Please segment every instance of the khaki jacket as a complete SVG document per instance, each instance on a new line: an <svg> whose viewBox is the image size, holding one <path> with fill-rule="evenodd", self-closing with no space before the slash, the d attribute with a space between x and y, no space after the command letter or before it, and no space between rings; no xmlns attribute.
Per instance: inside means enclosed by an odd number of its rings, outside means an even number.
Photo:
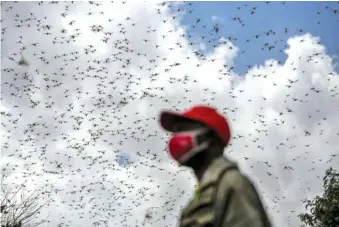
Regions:
<svg viewBox="0 0 339 227"><path fill-rule="evenodd" d="M196 195L197 195L184 209L181 215L180 223L179 227L270 227L271 225L256 189L249 179L240 172L235 163L228 160L224 157L220 157L213 161L204 174L201 180L199 190Z"/></svg>

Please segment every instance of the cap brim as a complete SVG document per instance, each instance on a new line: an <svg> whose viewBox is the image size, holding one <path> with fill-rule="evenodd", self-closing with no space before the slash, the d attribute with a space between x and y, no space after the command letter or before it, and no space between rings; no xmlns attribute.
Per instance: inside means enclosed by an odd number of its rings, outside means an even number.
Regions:
<svg viewBox="0 0 339 227"><path fill-rule="evenodd" d="M178 121L189 120L190 120L189 118L185 117L178 113L167 111L162 111L160 114L160 123L162 127L166 130L171 132L175 132L174 127Z"/></svg>

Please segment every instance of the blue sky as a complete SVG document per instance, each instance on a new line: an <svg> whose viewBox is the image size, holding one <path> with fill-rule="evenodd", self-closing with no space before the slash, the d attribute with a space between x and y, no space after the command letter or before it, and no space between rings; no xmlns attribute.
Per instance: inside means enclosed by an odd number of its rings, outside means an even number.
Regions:
<svg viewBox="0 0 339 227"><path fill-rule="evenodd" d="M127 165L127 163L129 159L127 155L126 154L122 154L119 158L118 162L120 166L124 166L126 163Z"/></svg>
<svg viewBox="0 0 339 227"><path fill-rule="evenodd" d="M235 45L240 48L240 52L246 51L237 57L235 64L235 68L237 72L244 73L248 69L246 65L263 64L266 59L274 58L283 62L286 58L284 51L287 40L289 37L308 32L321 38L321 43L325 45L329 54L339 56L339 2L268 2L247 2L191 2L187 2L187 10L192 10L191 14L186 13L183 17L181 22L189 28L189 33L193 33L199 36L207 36L214 24L219 23L221 26L219 32L222 37L236 37ZM270 50L266 48L262 50L266 42L270 46L275 46L275 48ZM235 17L240 17L244 25L243 27L240 22L232 20ZM264 33L270 30L275 31L275 36L271 33L268 37ZM207 51L211 51L213 46L207 42L204 42L208 47ZM199 17L201 20L195 28L192 27L196 22ZM220 22L213 20L213 17L222 18ZM256 6L255 13L251 16L252 8ZM257 39L253 36L262 35ZM287 34L284 28L288 29ZM205 29L202 25L206 25Z"/></svg>

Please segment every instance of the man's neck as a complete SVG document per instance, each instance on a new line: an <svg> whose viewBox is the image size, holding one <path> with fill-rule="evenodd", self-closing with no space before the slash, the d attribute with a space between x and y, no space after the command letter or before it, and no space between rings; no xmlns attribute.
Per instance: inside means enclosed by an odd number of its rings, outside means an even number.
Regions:
<svg viewBox="0 0 339 227"><path fill-rule="evenodd" d="M204 174L212 163L217 157L213 157L215 158L210 158L205 161L198 169L194 169L195 174L199 182L201 181Z"/></svg>
<svg viewBox="0 0 339 227"><path fill-rule="evenodd" d="M206 171L209 165L204 165L202 166L198 169L194 170L196 176L199 182L200 182L203 176L203 175Z"/></svg>
<svg viewBox="0 0 339 227"><path fill-rule="evenodd" d="M199 182L200 182L204 174L208 168L212 163L212 162L220 156L212 150L212 149L214 148L209 148L211 149L210 151L206 151L204 152L208 152L206 156L202 155L204 156L195 157L198 158L198 162L196 159L194 164L199 164L194 166L199 166L198 168L194 168L192 164L192 166L195 174Z"/></svg>

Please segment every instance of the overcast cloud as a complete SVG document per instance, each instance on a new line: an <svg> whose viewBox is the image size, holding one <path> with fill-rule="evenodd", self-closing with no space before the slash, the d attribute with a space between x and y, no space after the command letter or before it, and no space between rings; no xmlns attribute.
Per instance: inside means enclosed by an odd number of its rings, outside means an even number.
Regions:
<svg viewBox="0 0 339 227"><path fill-rule="evenodd" d="M78 2L44 3L39 5L33 2L2 3L1 118L2 149L1 168L7 184L16 185L26 182L27 188L41 190L42 200L49 198L53 199L52 203L43 210L43 215L50 214L49 222L43 226L56 226L61 223L65 226L176 226L180 210L190 198L196 181L191 171L177 166L166 153L167 134L158 125L158 112L163 109L185 110L195 104L209 104L216 107L232 121L233 137L232 144L225 151L225 155L237 161L244 172L249 175L259 189L273 223L278 227L298 225L297 214L304 209L301 199L314 197L321 192L322 180L325 169L331 166L338 169L339 137L339 76L334 70L333 60L327 53L319 38L308 34L289 38L285 52L288 56L284 63L268 58L264 65L251 67L245 76L239 76L232 69L234 59L239 53L238 47L223 38L213 52L204 57L198 57L194 52L200 49L200 45L189 46L184 27L180 25L167 8L151 2L144 3L137 1L125 3L102 3L98 6ZM17 66L22 54L29 66ZM129 157L127 163L120 163L121 156ZM147 211L151 212L152 218L148 220L144 216Z"/></svg>

